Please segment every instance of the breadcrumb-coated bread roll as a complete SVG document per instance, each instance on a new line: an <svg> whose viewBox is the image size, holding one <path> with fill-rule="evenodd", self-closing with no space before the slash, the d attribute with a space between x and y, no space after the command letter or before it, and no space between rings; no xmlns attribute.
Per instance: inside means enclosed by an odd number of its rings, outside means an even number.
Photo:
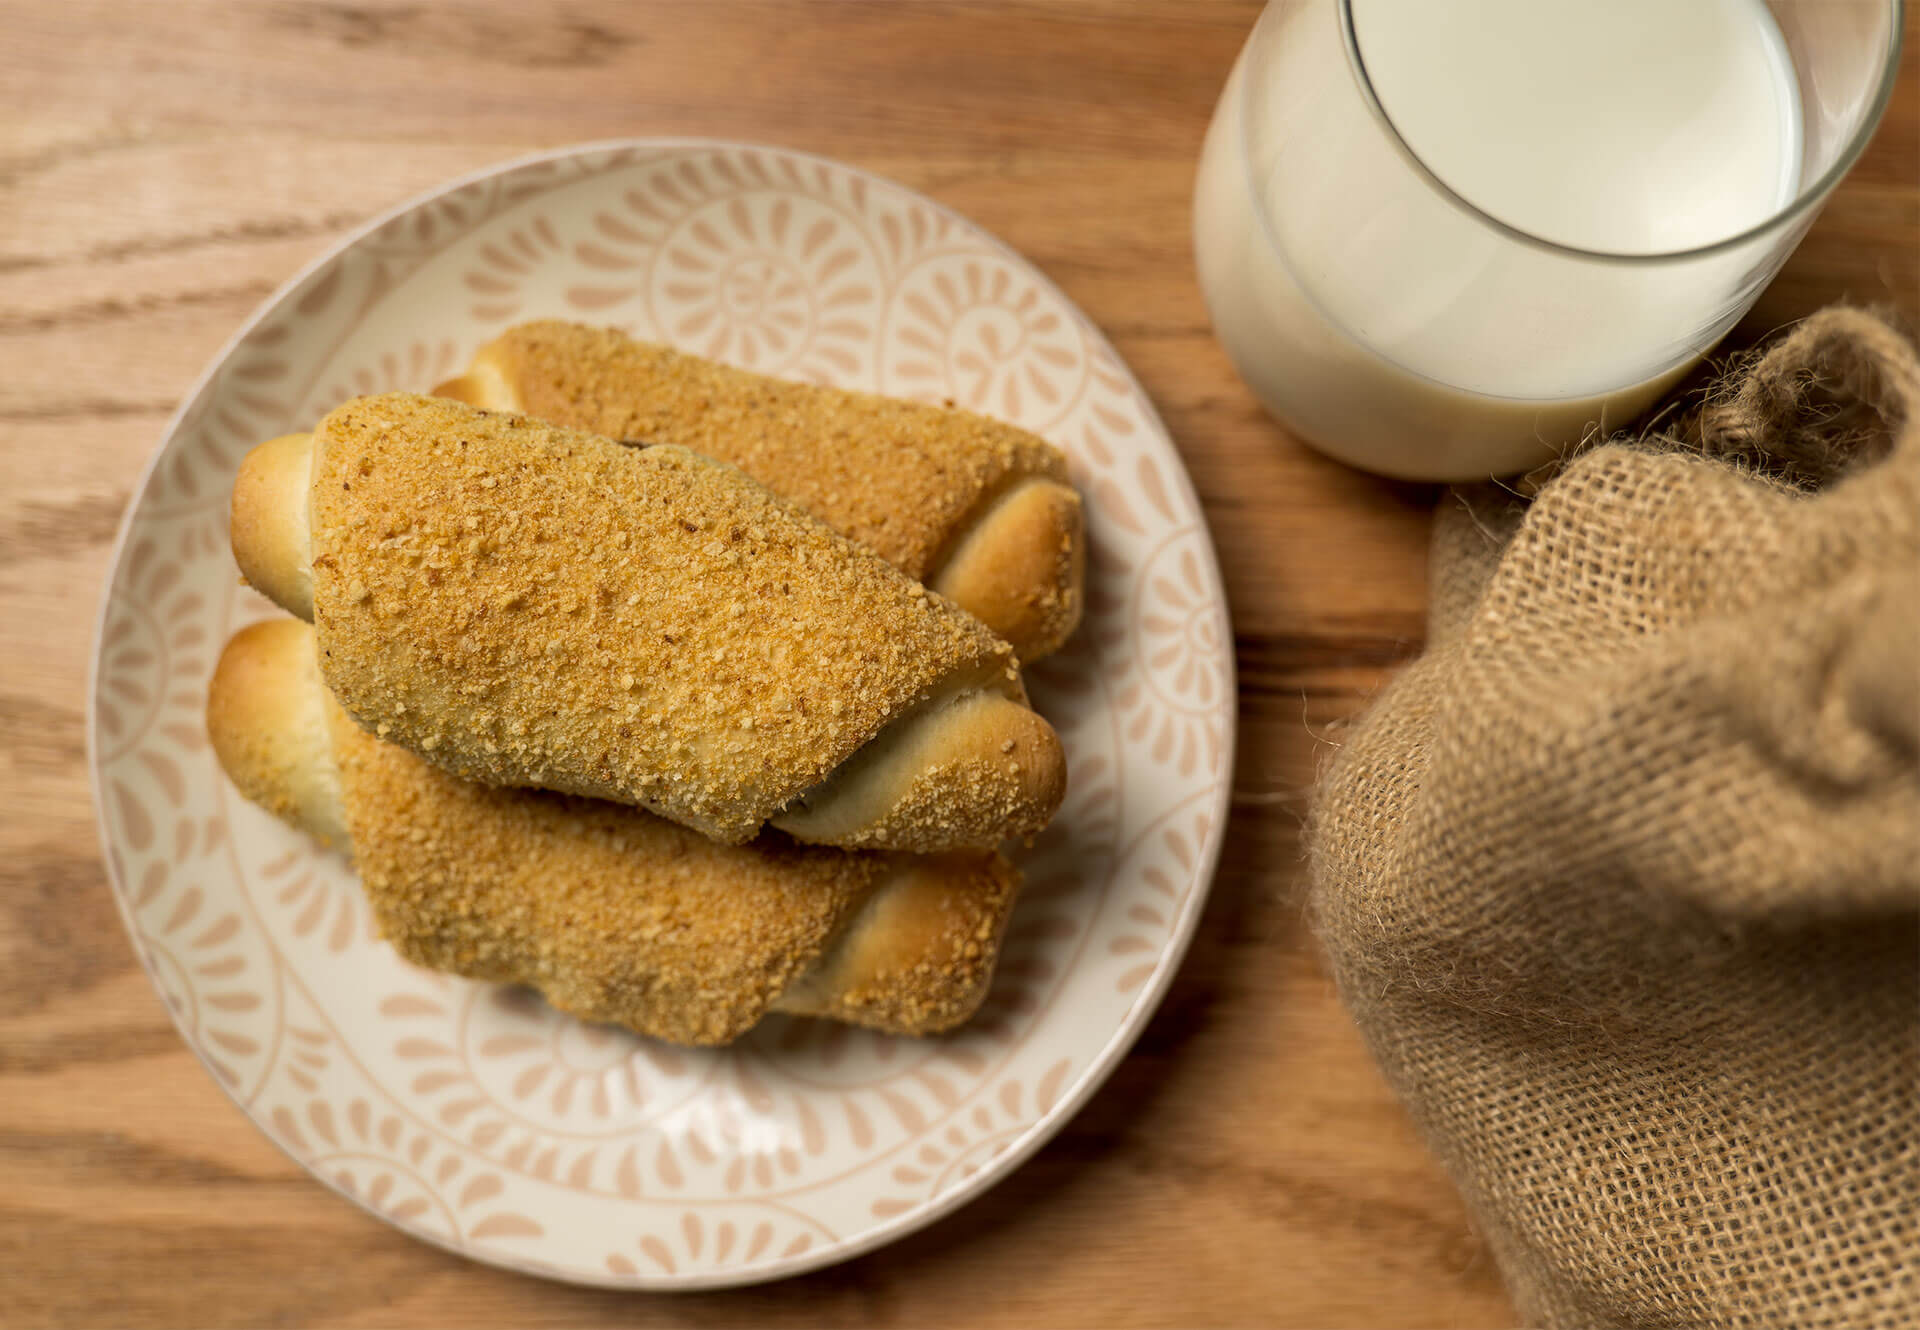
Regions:
<svg viewBox="0 0 1920 1330"><path fill-rule="evenodd" d="M1085 550L1083 507L1060 450L1032 433L971 412L772 378L630 338L616 330L545 320L512 327L477 353L467 373L434 391L488 409L518 411L622 441L678 444L736 466L973 613L1014 646L1021 661L1037 660L1065 643L1082 614Z"/></svg>
<svg viewBox="0 0 1920 1330"><path fill-rule="evenodd" d="M745 846L722 846L640 810L598 801L463 782L358 728L333 702L319 676L311 627L280 619L241 631L220 657L208 698L208 730L221 763L245 796L354 858L382 934L409 961L473 978L532 985L562 1010L681 1044L723 1044L750 1030L770 1010L821 1016L916 1036L950 1029L974 1013L987 990L1019 879L997 853L915 857L801 847L772 834Z"/></svg>
<svg viewBox="0 0 1920 1330"><path fill-rule="evenodd" d="M281 439L248 456L236 485L233 527L237 560L262 589L309 586L326 683L360 724L459 775L489 784L530 786L641 805L721 841L741 843L770 821L816 843L930 852L991 845L1044 827L1064 793L1064 759L1055 733L1028 708L1012 651L971 617L732 468L672 445L633 450L592 435L431 398L395 394L354 400L328 415L312 437L309 460ZM309 467L308 512L271 518L242 508L252 498L281 503L300 487L254 473ZM274 564L309 538L310 579Z"/></svg>

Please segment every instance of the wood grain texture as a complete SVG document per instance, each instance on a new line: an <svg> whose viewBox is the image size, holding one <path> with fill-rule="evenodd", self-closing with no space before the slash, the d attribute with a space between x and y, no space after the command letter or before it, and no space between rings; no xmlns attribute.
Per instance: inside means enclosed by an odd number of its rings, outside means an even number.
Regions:
<svg viewBox="0 0 1920 1330"><path fill-rule="evenodd" d="M0 424L0 1211L0 1325L1092 1325L1502 1326L1514 1318L1459 1202L1387 1093L1333 994L1302 919L1299 817L1327 725L1353 713L1420 644L1428 490L1366 479L1308 453L1259 412L1211 338L1191 270L1187 206L1199 141L1221 81L1259 6L1222 0L756 3L745 0L213 3L209 0L10 0L0 52ZM866 1259L770 1288L663 1298L576 1290L485 1269L408 1240L311 1182L247 1124L183 1047L125 943L103 879L83 765L83 686L92 624L117 518L168 414L230 333L267 292L359 220L455 174L541 147L634 134L735 136L825 153L894 177L966 213L1031 257L1114 338L1179 441L1221 548L1237 633L1242 703L1234 821L1217 887L1182 975L1136 1051L1086 1110L1033 1162L960 1214ZM1920 312L1920 42L1911 31L1898 96L1881 134L1739 335L1748 337L1843 295Z"/></svg>

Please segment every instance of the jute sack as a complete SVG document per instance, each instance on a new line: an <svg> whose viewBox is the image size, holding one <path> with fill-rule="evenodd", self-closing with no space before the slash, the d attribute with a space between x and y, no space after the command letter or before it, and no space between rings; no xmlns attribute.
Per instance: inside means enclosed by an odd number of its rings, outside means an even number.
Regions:
<svg viewBox="0 0 1920 1330"><path fill-rule="evenodd" d="M1430 645L1346 736L1317 793L1310 840L1315 914L1344 998L1387 1076L1465 1196L1528 1323L1557 1327L1920 1327L1920 366L1904 338L1866 312L1827 310L1729 378L1673 435L1585 451L1522 502L1500 489L1448 495L1436 520Z"/></svg>

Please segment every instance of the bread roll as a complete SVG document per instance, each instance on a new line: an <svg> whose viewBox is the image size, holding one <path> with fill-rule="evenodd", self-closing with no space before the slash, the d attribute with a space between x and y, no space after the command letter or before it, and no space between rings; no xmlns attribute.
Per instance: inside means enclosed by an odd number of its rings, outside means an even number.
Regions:
<svg viewBox="0 0 1920 1330"><path fill-rule="evenodd" d="M339 710L320 679L312 628L283 618L238 633L221 657L208 696L207 728L222 765L245 797L354 858L382 935L413 963L478 979L529 984L561 1010L681 1044L717 1044L739 1037L771 1010L824 1017L917 1036L948 1029L968 1019L985 995L1018 883L1014 870L997 853L920 857L805 848L771 835L747 846L725 847L641 811L609 803L465 783L364 732Z"/></svg>
<svg viewBox="0 0 1920 1330"><path fill-rule="evenodd" d="M730 844L750 840L768 821L811 843L927 852L989 847L1043 828L1064 795L1064 761L1055 732L1029 708L1011 650L968 615L731 468L678 447L626 448L595 436L436 399L396 394L355 400L328 415L307 444L280 438L248 455L235 486L233 524L236 558L251 582L318 625L323 674L338 700L361 724L456 774L490 784L530 786L636 804Z"/></svg>
<svg viewBox="0 0 1920 1330"><path fill-rule="evenodd" d="M550 320L513 327L477 353L467 373L434 391L485 408L521 412L626 442L679 444L738 467L960 605L1013 645L1022 662L1057 650L1074 630L1082 614L1085 549L1083 508L1060 450L1029 432L968 412L771 378L628 338L616 331Z"/></svg>

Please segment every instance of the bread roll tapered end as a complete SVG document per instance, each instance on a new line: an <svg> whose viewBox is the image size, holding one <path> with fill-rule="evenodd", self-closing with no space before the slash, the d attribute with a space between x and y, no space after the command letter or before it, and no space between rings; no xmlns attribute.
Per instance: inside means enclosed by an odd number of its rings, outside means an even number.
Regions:
<svg viewBox="0 0 1920 1330"><path fill-rule="evenodd" d="M981 690L938 701L896 722L816 789L772 819L774 825L801 840L853 848L879 847L925 853L963 846L990 846L1003 838L1031 836L1046 827L1065 795L1065 755L1054 729L1031 709L999 693Z"/></svg>
<svg viewBox="0 0 1920 1330"><path fill-rule="evenodd" d="M485 410L519 412L524 410L523 398L509 371L502 345L497 340L477 352L466 373L435 386L431 395L458 401Z"/></svg>
<svg viewBox="0 0 1920 1330"><path fill-rule="evenodd" d="M930 587L953 600L984 621L1012 645L1021 662L1035 660L1060 648L1078 625L1082 611L1085 551L1084 517L1081 497L1072 487L1053 479L1031 478L1003 493L977 520L929 580Z"/></svg>
<svg viewBox="0 0 1920 1330"><path fill-rule="evenodd" d="M939 1034L961 1025L975 1013L988 992L1003 935L1019 889L1019 874L1000 855L897 856L856 919L815 969L780 998L777 1009L912 1035Z"/></svg>
<svg viewBox="0 0 1920 1330"><path fill-rule="evenodd" d="M231 544L236 561L248 582L287 611L311 621L313 614L310 556L309 495L313 446L311 434L284 435L256 446L243 461L235 481L231 504Z"/></svg>
<svg viewBox="0 0 1920 1330"><path fill-rule="evenodd" d="M210 741L223 768L243 796L333 848L350 851L324 708L325 692L319 680L312 630L298 620L277 619L245 628L230 641L218 661L209 689L206 720Z"/></svg>

